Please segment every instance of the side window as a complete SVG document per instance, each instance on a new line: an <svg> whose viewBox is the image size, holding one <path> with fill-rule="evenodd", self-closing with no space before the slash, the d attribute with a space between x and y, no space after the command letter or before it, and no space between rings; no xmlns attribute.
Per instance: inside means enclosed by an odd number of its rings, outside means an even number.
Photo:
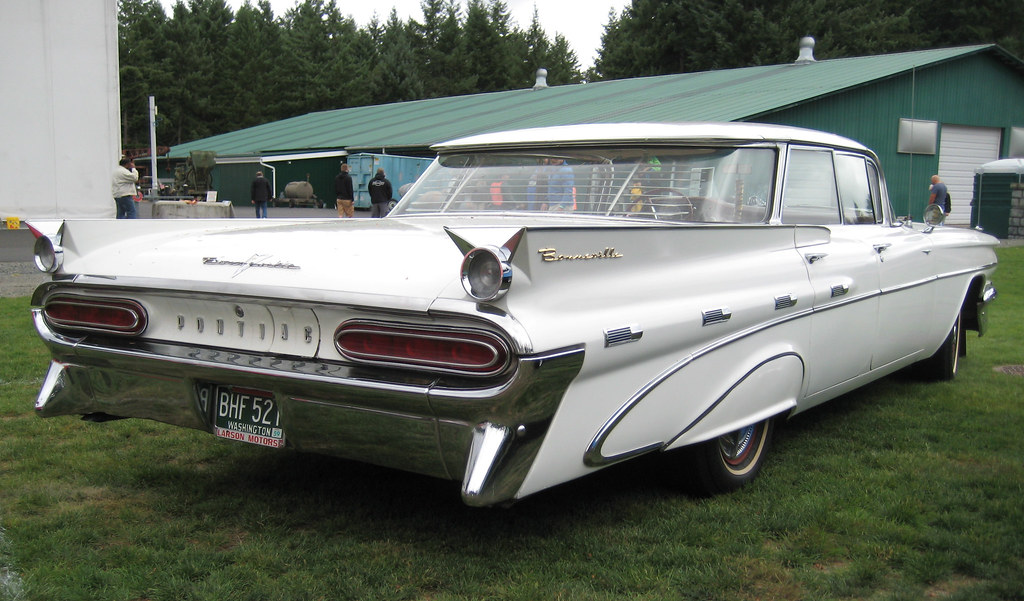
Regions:
<svg viewBox="0 0 1024 601"><path fill-rule="evenodd" d="M876 220L877 193L873 193L869 180L866 161L863 156L838 154L835 158L837 180L844 223L851 224L875 224ZM877 182L874 189L877 190Z"/></svg>
<svg viewBox="0 0 1024 601"><path fill-rule="evenodd" d="M810 150L798 149L790 151L788 168L784 187L781 218L784 224L836 224L841 223L832 153L826 150Z"/></svg>
<svg viewBox="0 0 1024 601"><path fill-rule="evenodd" d="M878 170L874 163L868 161L867 164L869 184L873 200L875 223L882 223L884 218L883 211L883 202L887 202L883 198L880 183L880 178Z"/></svg>

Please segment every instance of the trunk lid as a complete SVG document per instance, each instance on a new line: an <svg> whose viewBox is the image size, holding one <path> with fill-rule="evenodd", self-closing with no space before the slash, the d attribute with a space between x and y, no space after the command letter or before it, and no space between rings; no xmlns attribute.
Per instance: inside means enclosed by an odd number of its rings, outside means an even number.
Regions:
<svg viewBox="0 0 1024 601"><path fill-rule="evenodd" d="M296 295L307 300L330 299L346 293L421 299L427 303L458 278L462 255L441 228L399 221L359 219L355 220L276 220L272 222L179 220L171 221L146 221L138 220L65 222L61 243L65 251L63 273L129 281L157 279L166 289L230 291L271 287L283 296Z"/></svg>

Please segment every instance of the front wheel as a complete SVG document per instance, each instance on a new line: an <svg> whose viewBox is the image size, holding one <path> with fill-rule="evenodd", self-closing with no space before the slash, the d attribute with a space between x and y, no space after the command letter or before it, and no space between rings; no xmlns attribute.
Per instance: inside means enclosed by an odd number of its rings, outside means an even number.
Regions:
<svg viewBox="0 0 1024 601"><path fill-rule="evenodd" d="M734 491L751 482L760 471L769 447L773 428L773 419L770 418L711 440L687 448L689 460L696 476L687 486L692 492L703 495L712 495Z"/></svg>
<svg viewBox="0 0 1024 601"><path fill-rule="evenodd" d="M918 363L918 373L926 379L934 381L948 381L954 379L958 370L959 356L966 353L965 346L965 337L961 327L962 313L958 313L954 323L946 338L938 350L930 357Z"/></svg>

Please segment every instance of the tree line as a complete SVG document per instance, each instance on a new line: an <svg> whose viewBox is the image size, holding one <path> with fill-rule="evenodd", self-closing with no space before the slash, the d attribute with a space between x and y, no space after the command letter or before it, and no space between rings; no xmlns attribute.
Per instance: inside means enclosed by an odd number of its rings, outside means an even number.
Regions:
<svg viewBox="0 0 1024 601"><path fill-rule="evenodd" d="M803 0L635 0L618 15L611 15L602 40L602 47L590 76L610 79L788 63L797 59L798 39L809 35L816 39L815 55L818 60L988 43L997 43L1016 57L1024 57L1024 2L1018 0Z"/></svg>
<svg viewBox="0 0 1024 601"><path fill-rule="evenodd" d="M234 13L224 0L177 0L168 16L158 0L118 0L120 84L123 144L127 147L149 148L148 97L155 96L158 107L157 140L165 146L317 111L473 93L532 87L538 67L547 68L550 85L577 83L584 80L576 56L562 35L549 36L540 25L536 12L525 30L513 24L507 5L502 0L469 0L463 7L458 0L422 0L422 19L400 20L393 9L385 22L375 19L362 28L340 11L335 0L300 0L283 15L275 15L267 0L247 1Z"/></svg>
<svg viewBox="0 0 1024 601"><path fill-rule="evenodd" d="M361 28L340 10L335 0L299 0L282 15L275 15L266 0L247 1L235 12L222 0L177 0L168 15L159 0L118 0L122 136L125 147L149 148L148 96L155 96L158 105L157 138L161 145L172 145L315 111L531 87L537 68L547 68L549 85L792 62L796 57L798 39L809 34L817 39L816 58L823 59L995 42L1016 56L1024 56L1024 3L1019 0L912 0L793 0L783 3L765 0L634 0L618 14L609 13L595 65L584 72L566 39L557 32L552 36L541 27L536 12L525 30L514 23L503 0L421 0L421 17L400 20L393 9L385 22L375 19Z"/></svg>

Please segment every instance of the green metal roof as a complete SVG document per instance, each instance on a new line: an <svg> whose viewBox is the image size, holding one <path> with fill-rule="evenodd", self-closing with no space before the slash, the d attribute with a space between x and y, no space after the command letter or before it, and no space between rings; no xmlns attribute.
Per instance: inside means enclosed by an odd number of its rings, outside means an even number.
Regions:
<svg viewBox="0 0 1024 601"><path fill-rule="evenodd" d="M397 153L426 150L432 144L474 134L521 128L584 123L632 122L727 121L753 120L759 115L837 93L918 69L980 53L991 53L1024 74L1023 63L993 44L819 61L805 64L788 64L658 76L440 98L317 112L173 146L169 156L184 157L192 150L214 150L219 156L258 155L290 152L345 149L351 152L367 151Z"/></svg>

